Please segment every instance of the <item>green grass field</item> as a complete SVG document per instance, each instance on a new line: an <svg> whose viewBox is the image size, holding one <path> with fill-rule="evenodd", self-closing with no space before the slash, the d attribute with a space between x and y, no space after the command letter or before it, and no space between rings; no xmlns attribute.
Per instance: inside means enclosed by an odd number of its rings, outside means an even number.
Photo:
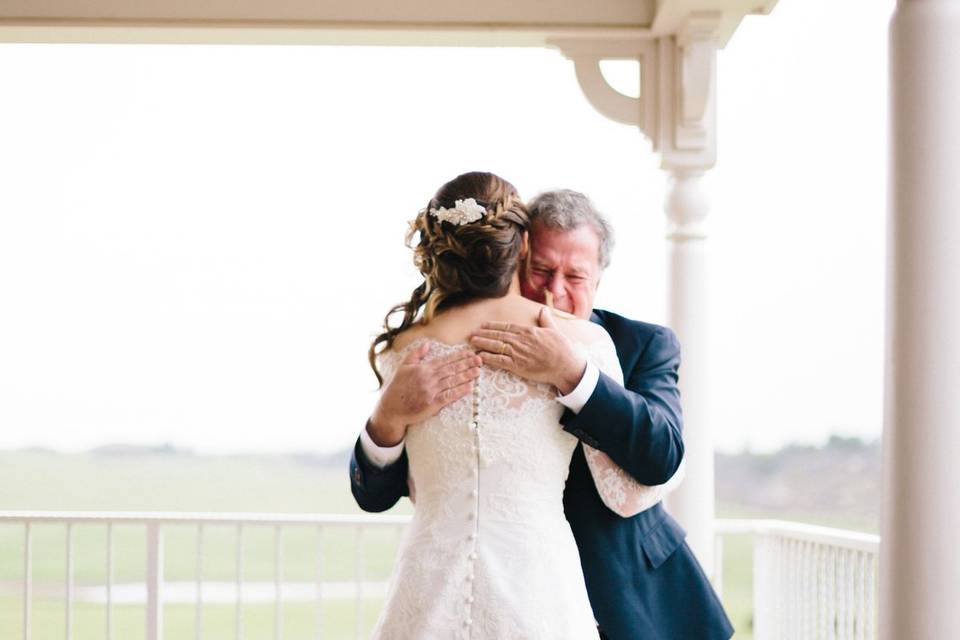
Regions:
<svg viewBox="0 0 960 640"><path fill-rule="evenodd" d="M347 472L313 467L280 458L211 458L180 456L99 457L90 455L70 456L39 452L0 452L0 510L224 511L292 513L361 513L350 496ZM318 534L315 527L283 529L283 579L293 582L315 581L320 571L324 582L353 581L357 568L357 548L353 531L331 527ZM35 525L33 533L33 638L64 638L65 613L62 598L66 561L64 525ZM22 635L23 525L0 525L0 590L0 639L16 638ZM326 638L353 638L357 615L353 599L328 599L319 611L314 602L286 602L282 619L285 639L316 638L319 623ZM751 638L752 548L748 536L730 537L725 544L723 598L740 638ZM105 526L75 525L73 534L74 582L77 586L104 584L106 565ZM204 581L234 582L236 575L236 529L229 526L209 526L204 533ZM144 581L146 536L143 526L115 526L113 579L116 583ZM196 526L164 528L166 581L194 581L196 562ZM250 527L244 533L244 582L272 582L274 574L274 528ZM388 580L399 534L392 528L364 533L362 574L367 581ZM72 613L75 640L105 638L105 605L79 602ZM205 639L234 638L235 605L205 603L202 613ZM144 605L116 604L113 616L114 638L132 640L144 637L145 615ZM274 604L247 603L241 609L245 638L273 638ZM165 605L165 637L172 640L194 637L195 608L191 603ZM362 614L364 631L371 631L383 600L371 598L364 600ZM721 517L755 517L759 515L721 508ZM405 501L390 513L410 513L410 505Z"/></svg>

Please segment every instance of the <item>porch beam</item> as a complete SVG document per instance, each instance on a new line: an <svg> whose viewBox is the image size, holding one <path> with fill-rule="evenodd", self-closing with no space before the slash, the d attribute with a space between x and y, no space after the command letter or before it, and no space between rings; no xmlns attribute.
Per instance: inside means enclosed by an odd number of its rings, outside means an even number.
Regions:
<svg viewBox="0 0 960 640"><path fill-rule="evenodd" d="M283 44L413 46L547 46L551 38L579 38L617 41L672 35L693 11L721 12L721 42L726 43L745 14L768 11L776 0L602 0L559 3L548 0L490 0L483 3L461 0L439 3L432 0L365 0L359 3L352 0L201 0L173 3L163 0L86 0L80 3L73 0L0 0L0 42Z"/></svg>

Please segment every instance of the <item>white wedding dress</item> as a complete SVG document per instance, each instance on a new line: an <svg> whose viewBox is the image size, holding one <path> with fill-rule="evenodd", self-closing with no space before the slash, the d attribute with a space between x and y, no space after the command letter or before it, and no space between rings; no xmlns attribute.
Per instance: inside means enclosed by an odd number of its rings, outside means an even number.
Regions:
<svg viewBox="0 0 960 640"><path fill-rule="evenodd" d="M572 640L597 639L597 629L587 596L578 550L563 510L562 498L571 458L579 441L558 424L563 410L551 386L528 381L506 372L484 367L472 394L444 408L437 416L409 427L405 440L409 463L409 488L416 510L400 546L383 612L372 636L383 640L430 640L438 638ZM622 376L613 342L608 338L576 347L604 373L620 381ZM604 486L613 487L612 500L625 499L626 474L611 464L604 467ZM387 352L381 359L381 369L388 380L409 349L423 342L420 338L399 352ZM431 341L427 360L466 347ZM596 456L607 457L592 449L591 471L599 478Z"/></svg>

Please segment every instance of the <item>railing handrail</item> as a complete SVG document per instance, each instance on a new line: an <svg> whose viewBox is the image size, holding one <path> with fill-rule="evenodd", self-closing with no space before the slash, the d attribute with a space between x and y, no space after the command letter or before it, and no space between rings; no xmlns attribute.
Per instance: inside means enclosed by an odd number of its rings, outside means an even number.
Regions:
<svg viewBox="0 0 960 640"><path fill-rule="evenodd" d="M360 514L266 513L254 512L104 511L0 510L0 522L95 523L146 524L221 524L225 525L252 524L293 526L297 525L390 526L408 524L411 515ZM772 519L721 519L714 520L715 532L720 535L747 534L763 534L780 535L825 544L843 545L865 551L875 552L879 548L880 537L874 534L807 524L798 522Z"/></svg>
<svg viewBox="0 0 960 640"><path fill-rule="evenodd" d="M767 519L716 519L715 524L715 532L720 535L745 534L775 535L815 543L841 547L871 553L878 553L880 545L880 536L875 534L820 526L790 521Z"/></svg>
<svg viewBox="0 0 960 640"><path fill-rule="evenodd" d="M198 524L227 525L241 524L290 526L305 525L362 526L393 526L408 524L412 516L406 515L362 514L304 514L282 513L214 512L141 512L119 511L0 511L0 523L21 522L103 524L129 524L194 525Z"/></svg>

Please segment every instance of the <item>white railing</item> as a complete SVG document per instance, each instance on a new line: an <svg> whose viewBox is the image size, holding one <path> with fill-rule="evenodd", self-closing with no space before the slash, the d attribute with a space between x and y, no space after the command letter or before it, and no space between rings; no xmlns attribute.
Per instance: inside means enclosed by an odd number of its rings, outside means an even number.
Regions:
<svg viewBox="0 0 960 640"><path fill-rule="evenodd" d="M771 520L717 520L716 525L718 558L722 558L722 542L725 535L752 534L754 565L753 570L754 640L872 640L877 637L877 624L879 536L797 523ZM716 583L722 582L722 563L715 568Z"/></svg>
<svg viewBox="0 0 960 640"><path fill-rule="evenodd" d="M220 594L218 602L232 602L235 608L235 638L243 639L244 569L244 531L259 527L273 528L273 584L265 597L274 603L274 638L283 638L283 603L286 596L307 597L315 602L317 638L323 637L322 606L325 586L322 547L325 529L352 529L355 545L353 596L355 603L355 638L364 637L364 530L390 528L401 534L410 516L368 515L326 515L88 512L0 512L0 525L22 525L24 538L22 590L23 640L31 640L33 592L33 532L36 524L64 525L66 550L64 595L66 640L72 640L75 601L73 532L76 525L99 525L105 527L106 539L104 601L106 608L104 639L113 640L113 608L115 601L113 534L115 526L143 526L146 533L146 585L133 600L146 604L146 639L163 639L164 604L174 585L164 579L164 527L189 525L196 528L194 584L188 595L195 607L195 638L202 639L205 584L204 573L204 532L206 527L235 527L235 583L231 591ZM722 582L723 539L735 535L749 535L753 538L754 566L753 570L754 640L871 640L877 637L878 536L774 520L716 520L717 562L713 572L718 590ZM283 579L283 530L304 527L316 530L316 582L308 593ZM181 591L177 601L186 600Z"/></svg>
<svg viewBox="0 0 960 640"><path fill-rule="evenodd" d="M42 524L63 524L66 533L65 600L65 639L73 638L73 612L75 601L73 532L76 525L102 525L106 531L105 586L106 621L103 638L113 640L114 579L113 574L113 531L116 526L140 525L146 529L146 640L161 640L163 636L164 591L170 586L164 579L164 527L188 525L196 526L196 553L194 601L195 609L195 637L199 640L203 637L204 536L205 526L232 526L236 528L235 585L232 595L235 611L235 638L243 639L244 573L244 531L256 527L270 527L274 529L273 565L274 638L283 638L283 610L284 592L282 531L287 528L313 527L316 532L317 563L314 596L317 620L317 638L322 637L322 611L324 576L322 547L325 529L334 528L353 529L356 548L354 564L355 637L363 638L364 564L363 532L369 528L395 528L399 534L409 521L409 516L371 515L321 515L197 513L62 512L0 511L0 525L23 524L24 546L22 589L23 599L23 640L32 640L33 571L32 564L34 526Z"/></svg>

